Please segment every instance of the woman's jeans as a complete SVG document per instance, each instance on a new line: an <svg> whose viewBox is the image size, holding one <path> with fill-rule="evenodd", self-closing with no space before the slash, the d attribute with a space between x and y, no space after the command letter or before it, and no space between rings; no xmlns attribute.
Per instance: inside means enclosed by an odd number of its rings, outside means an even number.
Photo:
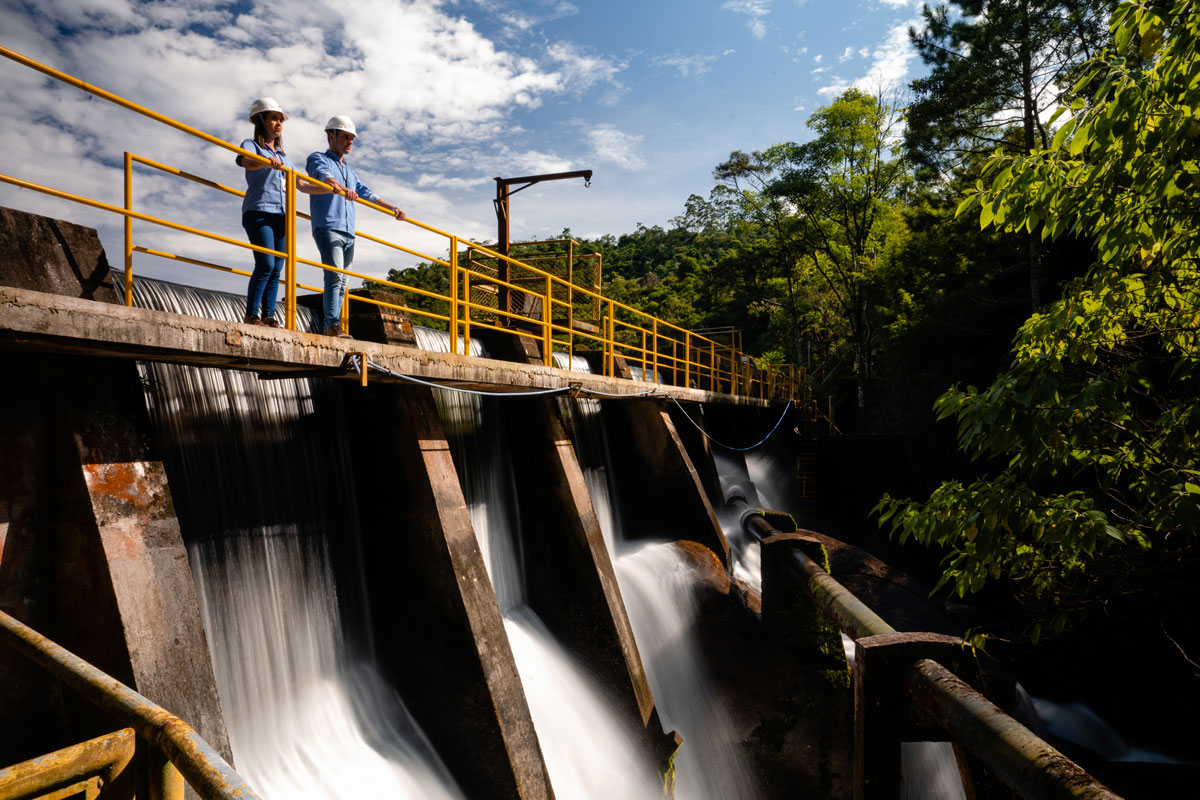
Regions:
<svg viewBox="0 0 1200 800"><path fill-rule="evenodd" d="M355 236L326 228L315 228L313 236L323 264L349 270L353 261ZM324 270L323 316L325 329L340 324L340 318L344 297L348 283L348 275L330 270Z"/></svg>
<svg viewBox="0 0 1200 800"><path fill-rule="evenodd" d="M246 307L246 315L258 315L264 320L274 317L279 280L286 258L254 251L254 269L249 283ZM284 251L286 247L285 230L285 215L251 210L243 213L243 226L247 233L250 243L274 250Z"/></svg>

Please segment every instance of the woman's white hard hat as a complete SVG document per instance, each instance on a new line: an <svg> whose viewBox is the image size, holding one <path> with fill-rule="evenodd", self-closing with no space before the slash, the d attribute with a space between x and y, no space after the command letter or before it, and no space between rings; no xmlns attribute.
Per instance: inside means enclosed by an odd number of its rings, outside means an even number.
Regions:
<svg viewBox="0 0 1200 800"><path fill-rule="evenodd" d="M357 132L353 122L348 116L342 115L335 115L329 119L325 126L325 131L344 131L349 133L354 136L357 136Z"/></svg>
<svg viewBox="0 0 1200 800"><path fill-rule="evenodd" d="M277 112L281 114L284 120L288 120L288 115L283 110L279 104L271 97L265 97L255 100L252 104L248 116L249 121L253 122L255 117L260 114L267 112Z"/></svg>

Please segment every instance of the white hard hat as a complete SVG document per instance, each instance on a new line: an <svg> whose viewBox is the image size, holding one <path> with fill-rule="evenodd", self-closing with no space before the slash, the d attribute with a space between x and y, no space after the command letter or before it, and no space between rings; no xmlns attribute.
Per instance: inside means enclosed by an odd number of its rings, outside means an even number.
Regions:
<svg viewBox="0 0 1200 800"><path fill-rule="evenodd" d="M354 136L357 136L357 132L353 122L348 116L342 115L335 115L329 119L325 126L325 131L344 131L349 133Z"/></svg>
<svg viewBox="0 0 1200 800"><path fill-rule="evenodd" d="M253 122L255 117L261 113L274 111L282 115L284 120L288 120L288 116L274 99L270 97L263 97L254 101L251 106L248 116L249 121Z"/></svg>

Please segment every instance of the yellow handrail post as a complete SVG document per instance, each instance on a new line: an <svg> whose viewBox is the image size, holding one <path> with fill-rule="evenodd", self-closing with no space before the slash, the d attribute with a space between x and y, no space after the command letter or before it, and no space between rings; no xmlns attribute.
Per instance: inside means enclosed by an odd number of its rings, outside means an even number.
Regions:
<svg viewBox="0 0 1200 800"><path fill-rule="evenodd" d="M715 341L710 340L710 368L709 372L710 382L710 391L718 391L717 382L716 344Z"/></svg>
<svg viewBox="0 0 1200 800"><path fill-rule="evenodd" d="M149 772L149 795L152 800L184 800L185 792L185 782L182 775L166 756L160 748L151 746L149 756L150 765Z"/></svg>
<svg viewBox="0 0 1200 800"><path fill-rule="evenodd" d="M644 327L641 331L641 355L642 381L646 383L647 358L646 360L647 348L647 333Z"/></svg>
<svg viewBox="0 0 1200 800"><path fill-rule="evenodd" d="M685 331L685 357L684 361L685 367L685 377L684 386L689 389L691 385L690 370L691 372L691 350L690 339L691 335L690 331Z"/></svg>
<svg viewBox="0 0 1200 800"><path fill-rule="evenodd" d="M132 239L132 217L127 214L124 218L124 239L125 243L124 264L125 273L124 280L124 301L126 306L132 307L132 286L133 282L132 267L133 244ZM126 211L132 210L132 154L126 150L124 154L124 202Z"/></svg>
<svg viewBox="0 0 1200 800"><path fill-rule="evenodd" d="M451 354L457 354L458 305L458 282L459 278L458 259L458 237L451 235L449 243L450 247L449 254L450 269L449 306L449 314L450 320L448 324L450 340L450 350Z"/></svg>
<svg viewBox="0 0 1200 800"><path fill-rule="evenodd" d="M652 349L653 353L652 366L652 374L654 378L654 382L658 383L658 319L653 317L652 326Z"/></svg>
<svg viewBox="0 0 1200 800"><path fill-rule="evenodd" d="M285 220L285 249L287 253L285 267L285 329L296 331L297 292L296 232L297 209L296 180L295 173L289 170L286 174L286 206L287 212Z"/></svg>
<svg viewBox="0 0 1200 800"><path fill-rule="evenodd" d="M552 352L552 279L550 274L546 274L544 279L545 285L545 296L543 302L543 315L544 345L543 364L551 367L553 363Z"/></svg>
<svg viewBox="0 0 1200 800"><path fill-rule="evenodd" d="M613 300L608 300L608 330L606 335L607 347L608 351L605 375L609 377L615 377L615 314Z"/></svg>
<svg viewBox="0 0 1200 800"><path fill-rule="evenodd" d="M465 308L464 311L463 332L464 344L464 355L470 355L470 345L471 303L470 287L471 279L471 272L468 271L463 274L463 288Z"/></svg>
<svg viewBox="0 0 1200 800"><path fill-rule="evenodd" d="M344 332L349 332L349 301L350 297L349 284L349 275L340 275L340 277L346 280L346 287L342 297L342 303L339 316L339 322Z"/></svg>

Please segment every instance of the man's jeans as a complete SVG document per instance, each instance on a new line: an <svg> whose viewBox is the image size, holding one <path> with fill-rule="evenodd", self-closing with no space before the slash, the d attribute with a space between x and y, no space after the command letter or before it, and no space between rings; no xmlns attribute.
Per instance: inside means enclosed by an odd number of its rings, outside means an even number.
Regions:
<svg viewBox="0 0 1200 800"><path fill-rule="evenodd" d="M313 229L313 236L323 264L349 270L353 260L355 236L325 228ZM348 276L325 269L323 301L324 329L339 324L343 300L348 283Z"/></svg>

